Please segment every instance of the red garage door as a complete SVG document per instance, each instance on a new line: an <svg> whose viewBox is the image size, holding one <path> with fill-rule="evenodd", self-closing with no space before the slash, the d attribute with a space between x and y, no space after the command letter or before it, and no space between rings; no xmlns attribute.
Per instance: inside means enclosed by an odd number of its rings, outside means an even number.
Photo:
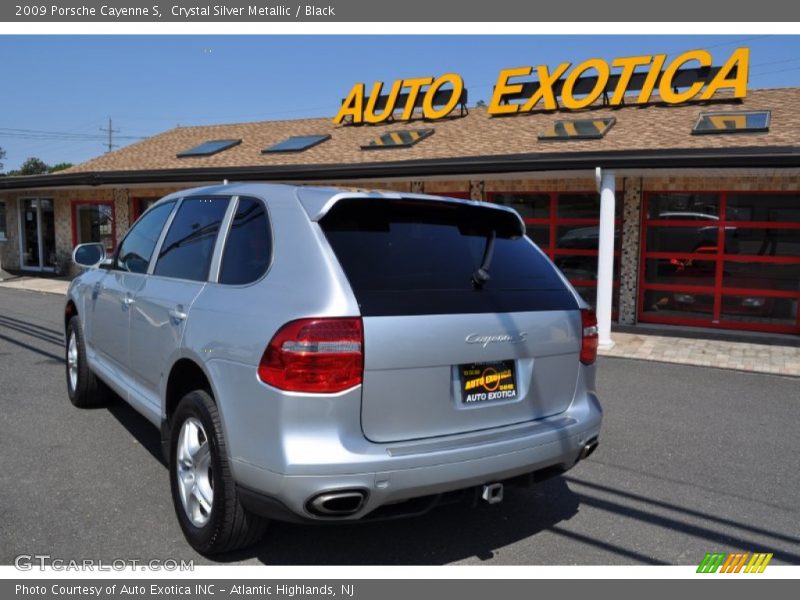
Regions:
<svg viewBox="0 0 800 600"><path fill-rule="evenodd" d="M703 192L650 192L645 195L641 246L639 316L641 322L676 324L787 333L800 333L800 194L795 193Z"/></svg>

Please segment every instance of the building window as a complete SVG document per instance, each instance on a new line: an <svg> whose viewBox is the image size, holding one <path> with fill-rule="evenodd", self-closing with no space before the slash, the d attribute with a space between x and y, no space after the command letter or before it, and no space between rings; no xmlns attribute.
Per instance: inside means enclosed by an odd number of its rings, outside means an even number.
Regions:
<svg viewBox="0 0 800 600"><path fill-rule="evenodd" d="M135 222L135 221L160 199L156 197L144 198L134 198L132 201L132 213L131 223Z"/></svg>
<svg viewBox="0 0 800 600"><path fill-rule="evenodd" d="M0 241L4 241L7 237L6 232L7 223L6 216L6 206L4 201L0 201Z"/></svg>
<svg viewBox="0 0 800 600"><path fill-rule="evenodd" d="M791 333L800 333L800 195L793 193L718 192L712 193L666 193L650 192L645 197L645 220L642 234L639 321Z"/></svg>
<svg viewBox="0 0 800 600"><path fill-rule="evenodd" d="M103 243L108 253L112 253L116 243L114 229L114 213L113 202L86 202L78 201L73 203L73 241L74 245L86 243Z"/></svg>
<svg viewBox="0 0 800 600"><path fill-rule="evenodd" d="M570 281L586 302L594 307L596 300L600 202L599 193L488 193L488 200L514 208L522 216L528 235L553 261ZM613 295L612 300L612 316L616 318L618 305L620 248L622 225L622 192L616 195L616 205Z"/></svg>

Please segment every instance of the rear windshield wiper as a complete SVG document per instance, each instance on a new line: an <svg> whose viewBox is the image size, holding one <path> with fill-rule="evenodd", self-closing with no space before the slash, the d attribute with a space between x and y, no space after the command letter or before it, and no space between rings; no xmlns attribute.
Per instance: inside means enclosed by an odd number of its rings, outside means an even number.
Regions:
<svg viewBox="0 0 800 600"><path fill-rule="evenodd" d="M481 289L486 282L490 279L489 268L491 264L496 237L496 232L493 228L487 238L487 240L481 264L472 274L472 283L477 289Z"/></svg>

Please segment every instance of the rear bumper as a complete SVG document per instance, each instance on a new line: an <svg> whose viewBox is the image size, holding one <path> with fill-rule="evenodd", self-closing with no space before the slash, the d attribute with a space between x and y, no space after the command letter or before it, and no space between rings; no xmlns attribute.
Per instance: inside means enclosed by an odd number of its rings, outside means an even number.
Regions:
<svg viewBox="0 0 800 600"><path fill-rule="evenodd" d="M329 524L355 524L366 522L384 521L423 515L438 507L458 503L471 502L473 506L481 502L482 485L411 498L404 501L383 504L377 508L359 515L352 519L331 518L325 519L307 513L299 514L275 498L242 486L237 486L237 491L241 502L249 511L267 518L291 523L324 525ZM509 488L524 488L563 474L570 468L559 465L556 465L497 482Z"/></svg>
<svg viewBox="0 0 800 600"><path fill-rule="evenodd" d="M350 458L346 465L325 464L303 465L302 474L277 473L234 457L231 465L245 506L255 512L274 518L295 521L337 522L367 518L379 509L410 499L430 497L434 499L443 494L533 473L548 474L567 470L577 462L586 443L599 436L602 414L599 403L593 393L584 393L577 398L565 413L539 421L470 434L395 445L373 445L371 453L360 466ZM339 490L363 490L367 497L358 512L345 516L323 517L310 513L307 508L309 500L319 494Z"/></svg>

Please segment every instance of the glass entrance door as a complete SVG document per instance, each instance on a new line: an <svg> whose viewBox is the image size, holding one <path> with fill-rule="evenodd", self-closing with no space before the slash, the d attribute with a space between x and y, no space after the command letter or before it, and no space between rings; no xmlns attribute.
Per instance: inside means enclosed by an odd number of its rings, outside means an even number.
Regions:
<svg viewBox="0 0 800 600"><path fill-rule="evenodd" d="M21 260L21 268L35 270L53 270L56 262L55 229L53 199L44 199L30 198L20 200L21 230L20 240Z"/></svg>

